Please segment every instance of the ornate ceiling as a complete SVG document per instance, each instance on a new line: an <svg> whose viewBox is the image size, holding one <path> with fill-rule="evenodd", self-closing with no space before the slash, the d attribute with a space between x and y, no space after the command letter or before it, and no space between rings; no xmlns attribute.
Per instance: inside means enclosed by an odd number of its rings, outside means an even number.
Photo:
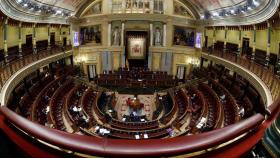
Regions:
<svg viewBox="0 0 280 158"><path fill-rule="evenodd" d="M242 5L246 5L246 3L249 3L255 1L263 1L261 0L180 0L183 1L188 1L188 3L192 4L192 8L193 6L198 12L202 13L204 12L217 10L235 7ZM53 6L64 8L73 11L77 11L80 7L83 4L88 1L95 1L93 0L30 0L39 2Z"/></svg>
<svg viewBox="0 0 280 158"><path fill-rule="evenodd" d="M214 24L223 25L228 25L227 23L234 22L236 25L239 21L241 26L246 23L259 22L266 20L273 15L274 15L278 8L280 0L176 0L181 2L186 5L197 19L201 19L209 25L216 25ZM46 22L55 21L61 23L61 21L57 21L57 18L63 19L64 23L67 23L67 18L75 14L78 18L84 10L90 5L97 0L0 0L0 7L1 11L7 15L9 15L15 19L27 20L33 18L32 22L33 21L37 21ZM138 0L130 0L136 2L140 0ZM25 15L21 15L24 13Z"/></svg>
<svg viewBox="0 0 280 158"><path fill-rule="evenodd" d="M45 4L49 4L50 5L59 7L67 9L68 10L75 11L87 0L34 0Z"/></svg>
<svg viewBox="0 0 280 158"><path fill-rule="evenodd" d="M248 0L186 0L184 1L188 1L193 4L195 8L202 12L205 11L211 11L223 8L231 7L244 4L248 2ZM33 0L36 1L41 2L47 4L64 8L69 10L73 10L74 11L76 9L87 0Z"/></svg>
<svg viewBox="0 0 280 158"><path fill-rule="evenodd" d="M244 4L248 1L246 0L187 0L190 1L199 11L203 12L201 11L208 11L219 10L217 9L232 7L238 5Z"/></svg>

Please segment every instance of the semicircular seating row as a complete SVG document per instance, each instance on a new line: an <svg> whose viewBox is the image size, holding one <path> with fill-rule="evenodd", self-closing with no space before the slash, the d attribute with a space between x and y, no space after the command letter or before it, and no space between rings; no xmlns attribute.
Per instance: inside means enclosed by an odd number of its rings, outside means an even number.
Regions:
<svg viewBox="0 0 280 158"><path fill-rule="evenodd" d="M107 96L101 91L95 89L85 83L80 82L71 77L64 76L53 80L52 76L48 76L41 81L35 84L30 88L33 89L32 94L25 94L22 98L16 111L25 117L33 121L46 126L67 132L100 137L105 135L111 137L129 139L154 138L165 138L171 136L175 136L170 134L170 130L176 131L178 135L194 134L219 128L230 125L242 119L239 114L239 109L243 107L245 111L245 116L249 116L253 105L248 97L243 97L242 102L232 95L221 83L225 83L224 79L217 81L209 78L208 83L200 83L194 86L175 87L173 91L168 91L167 95L157 95L157 108L154 112L153 120L142 122L124 122L114 117L108 115L103 105L108 106L107 103L111 104L115 99L113 95ZM103 99L102 106L97 104L100 104ZM139 137L135 137L137 134Z"/></svg>

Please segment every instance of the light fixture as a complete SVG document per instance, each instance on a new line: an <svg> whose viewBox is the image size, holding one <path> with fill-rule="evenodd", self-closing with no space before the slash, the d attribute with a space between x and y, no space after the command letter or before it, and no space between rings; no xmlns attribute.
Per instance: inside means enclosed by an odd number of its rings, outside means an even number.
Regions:
<svg viewBox="0 0 280 158"><path fill-rule="evenodd" d="M218 12L215 12L211 14L215 17L220 15L218 13Z"/></svg>
<svg viewBox="0 0 280 158"><path fill-rule="evenodd" d="M61 10L57 10L56 13L57 14L61 14L63 12Z"/></svg>
<svg viewBox="0 0 280 158"><path fill-rule="evenodd" d="M256 7L260 5L260 2L257 0L253 0L254 7L255 5Z"/></svg>
<svg viewBox="0 0 280 158"><path fill-rule="evenodd" d="M225 16L234 16L240 14L244 14L248 11L250 11L259 6L262 1L260 0L246 0L245 3L239 4L238 6L230 7L224 9L220 9L209 11L211 12L205 12L204 15L204 19L208 19L212 17L213 18L217 18ZM202 20L202 15L201 18ZM208 13L208 15L206 14Z"/></svg>
<svg viewBox="0 0 280 158"><path fill-rule="evenodd" d="M39 14L44 14L54 16L60 16L68 18L69 17L74 16L74 13L72 11L62 8L59 6L55 6L43 3L42 3L39 1L21 0L15 0L15 2L23 8L29 11L29 12L33 12Z"/></svg>

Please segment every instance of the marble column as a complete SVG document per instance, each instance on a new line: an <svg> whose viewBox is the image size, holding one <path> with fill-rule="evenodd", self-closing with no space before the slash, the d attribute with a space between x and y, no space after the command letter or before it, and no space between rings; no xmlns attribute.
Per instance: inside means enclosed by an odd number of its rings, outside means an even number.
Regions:
<svg viewBox="0 0 280 158"><path fill-rule="evenodd" d="M203 44L202 48L206 47L204 48L207 48L207 46L205 47L206 37L206 27L204 27L203 35L202 38L203 36L202 41L203 39L202 44Z"/></svg>
<svg viewBox="0 0 280 158"><path fill-rule="evenodd" d="M253 28L253 47L251 60L254 61L255 59L256 43L256 25L254 25Z"/></svg>
<svg viewBox="0 0 280 158"><path fill-rule="evenodd" d="M167 32L166 34L167 28L166 24L163 24L163 47L166 47L166 36Z"/></svg>
<svg viewBox="0 0 280 158"><path fill-rule="evenodd" d="M224 27L225 31L224 38L224 44L223 53L227 53L226 52L227 47L226 49L227 41L227 37L228 29L225 25L225 29Z"/></svg>
<svg viewBox="0 0 280 158"><path fill-rule="evenodd" d="M36 40L37 42L36 37L36 23L34 23L32 27L33 29L33 35L32 33L33 37L33 54L37 54L37 51Z"/></svg>
<svg viewBox="0 0 280 158"><path fill-rule="evenodd" d="M214 26L213 29L213 42L212 47L214 52L215 47L216 37L216 30Z"/></svg>
<svg viewBox="0 0 280 158"><path fill-rule="evenodd" d="M167 18L166 21L166 47L172 47L173 45L173 23L171 18Z"/></svg>
<svg viewBox="0 0 280 158"><path fill-rule="evenodd" d="M4 46L3 44L4 48L4 58L5 58L4 62L7 63L8 63L7 56L8 58L8 50L7 39L8 35L7 37L8 29L8 18L5 18L4 21L3 31L4 39L3 37L4 41Z"/></svg>
<svg viewBox="0 0 280 158"><path fill-rule="evenodd" d="M152 48L153 44L153 40L154 42L153 35L153 23L150 23L150 45Z"/></svg>
<svg viewBox="0 0 280 158"><path fill-rule="evenodd" d="M125 22L122 22L121 35L121 46L124 46L124 34L125 26Z"/></svg>
<svg viewBox="0 0 280 158"><path fill-rule="evenodd" d="M59 43L61 47L63 46L62 39L62 25L60 25L59 30Z"/></svg>
<svg viewBox="0 0 280 158"><path fill-rule="evenodd" d="M240 56L241 54L242 38L242 28L243 27L239 26L239 39L238 50L237 55Z"/></svg>
<svg viewBox="0 0 280 158"><path fill-rule="evenodd" d="M22 57L22 22L19 22L18 29L18 55L21 59Z"/></svg>
<svg viewBox="0 0 280 158"><path fill-rule="evenodd" d="M153 14L154 10L154 1L150 1L150 13Z"/></svg>
<svg viewBox="0 0 280 158"><path fill-rule="evenodd" d="M72 41L71 43L71 25L68 26L69 31L68 36L68 40L66 41L68 41L67 45L71 45Z"/></svg>
<svg viewBox="0 0 280 158"><path fill-rule="evenodd" d="M50 27L51 29L50 23L47 27L48 41L48 45L47 50L51 50L51 46L50 39L51 38L50 33Z"/></svg>
<svg viewBox="0 0 280 158"><path fill-rule="evenodd" d="M112 35L111 31L112 25L110 21L108 24L108 46L111 46L111 40L112 42L111 37L111 33Z"/></svg>
<svg viewBox="0 0 280 158"><path fill-rule="evenodd" d="M121 12L124 13L125 13L126 9L126 1L124 0L122 2L122 7Z"/></svg>
<svg viewBox="0 0 280 158"><path fill-rule="evenodd" d="M269 22L267 22L267 35L268 37L267 46L266 61L265 66L269 66L269 60L270 62L269 56L270 58L270 52L271 38L271 26Z"/></svg>

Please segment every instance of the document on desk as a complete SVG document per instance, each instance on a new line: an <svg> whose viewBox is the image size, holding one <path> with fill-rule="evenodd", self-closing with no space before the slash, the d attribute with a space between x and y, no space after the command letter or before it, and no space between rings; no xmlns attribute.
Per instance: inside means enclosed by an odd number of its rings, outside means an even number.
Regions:
<svg viewBox="0 0 280 158"><path fill-rule="evenodd" d="M144 134L144 138L147 139L148 138L148 134Z"/></svg>

